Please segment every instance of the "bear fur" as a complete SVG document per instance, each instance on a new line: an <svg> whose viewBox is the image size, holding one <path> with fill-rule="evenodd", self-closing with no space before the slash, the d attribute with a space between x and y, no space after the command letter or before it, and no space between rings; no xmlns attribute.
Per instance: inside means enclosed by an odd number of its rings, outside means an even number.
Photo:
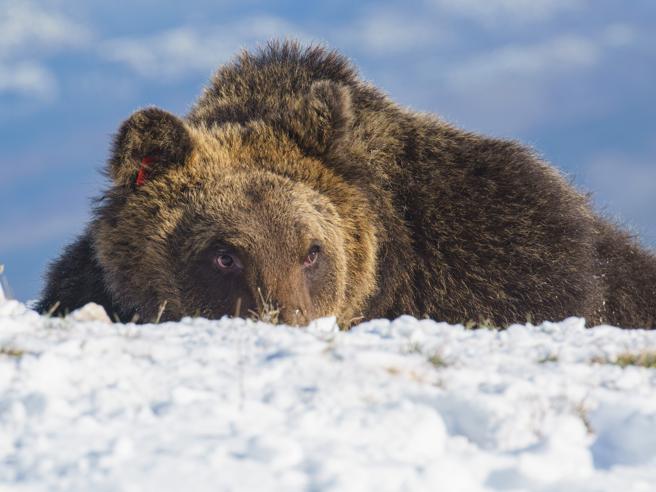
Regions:
<svg viewBox="0 0 656 492"><path fill-rule="evenodd" d="M81 237L51 266L38 310L63 314L93 300L120 320L173 320L189 314L215 318L275 307L284 323L301 324L320 316L335 315L344 327L359 320L408 314L456 323L488 323L496 326L582 316L592 325L606 323L618 326L652 328L656 323L656 256L639 246L633 238L593 212L587 198L576 190L553 168L525 146L464 131L434 116L403 109L360 78L345 57L321 47L275 42L255 53L243 52L235 61L220 68L187 116L182 119L156 108L140 109L122 124L115 138L107 170L112 182L96 204L94 217Z"/></svg>

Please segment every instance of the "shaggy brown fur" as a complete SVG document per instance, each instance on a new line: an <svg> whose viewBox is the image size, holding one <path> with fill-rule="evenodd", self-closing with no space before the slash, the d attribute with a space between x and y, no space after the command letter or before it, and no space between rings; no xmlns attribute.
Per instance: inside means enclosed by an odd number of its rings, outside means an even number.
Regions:
<svg viewBox="0 0 656 492"><path fill-rule="evenodd" d="M498 325L528 321L557 320L572 315L587 317L589 324L609 323L627 327L653 327L656 322L656 258L627 235L593 213L586 198L571 187L559 173L522 145L465 132L435 117L402 109L375 88L361 81L349 63L338 54L316 47L304 49L293 43L272 44L256 54L244 53L234 62L222 67L184 120L155 108L135 112L119 129L107 170L114 182L101 199L86 233L53 265L40 306L43 312L58 300L60 313L94 300L124 320L136 315L148 322L164 307L164 320L195 314L213 317L261 309L267 300L279 306L283 322L303 323L315 317L335 314L344 326L360 318L394 317L404 313L453 322L484 321ZM154 158L143 187L135 184L141 159Z"/></svg>

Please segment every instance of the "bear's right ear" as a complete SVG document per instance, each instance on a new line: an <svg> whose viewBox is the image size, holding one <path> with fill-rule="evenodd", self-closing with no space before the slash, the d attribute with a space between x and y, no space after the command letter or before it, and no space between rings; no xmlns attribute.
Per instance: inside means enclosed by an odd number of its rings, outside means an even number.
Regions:
<svg viewBox="0 0 656 492"><path fill-rule="evenodd" d="M192 149L192 143L191 138L181 119L168 112L153 107L141 110L136 112L122 124L114 139L111 157L109 161L109 174L117 186L138 186L162 174L171 167L184 165Z"/></svg>

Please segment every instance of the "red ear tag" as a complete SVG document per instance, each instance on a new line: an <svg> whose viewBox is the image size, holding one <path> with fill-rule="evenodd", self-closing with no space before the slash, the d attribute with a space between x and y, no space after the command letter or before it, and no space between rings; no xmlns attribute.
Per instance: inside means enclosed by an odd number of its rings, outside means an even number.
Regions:
<svg viewBox="0 0 656 492"><path fill-rule="evenodd" d="M150 165L153 161L153 158L149 157L144 157L141 162L141 165L138 171L135 183L137 187L144 185L148 176L148 172Z"/></svg>

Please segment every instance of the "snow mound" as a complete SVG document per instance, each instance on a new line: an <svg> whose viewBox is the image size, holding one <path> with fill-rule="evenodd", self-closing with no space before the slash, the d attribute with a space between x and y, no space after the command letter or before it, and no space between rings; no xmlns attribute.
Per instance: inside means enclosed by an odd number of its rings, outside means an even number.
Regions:
<svg viewBox="0 0 656 492"><path fill-rule="evenodd" d="M587 331L581 318L533 326L514 326L504 331L476 330L408 317L364 323L347 332L338 332L333 319L321 319L302 329L225 318L217 321L191 319L157 325L110 324L94 306L68 319L47 319L12 300L0 304L0 490L87 490L174 491L181 490L388 491L483 490L580 491L656 490L656 369L630 366L623 368L611 363L620 353L656 350L656 332L599 327Z"/></svg>

